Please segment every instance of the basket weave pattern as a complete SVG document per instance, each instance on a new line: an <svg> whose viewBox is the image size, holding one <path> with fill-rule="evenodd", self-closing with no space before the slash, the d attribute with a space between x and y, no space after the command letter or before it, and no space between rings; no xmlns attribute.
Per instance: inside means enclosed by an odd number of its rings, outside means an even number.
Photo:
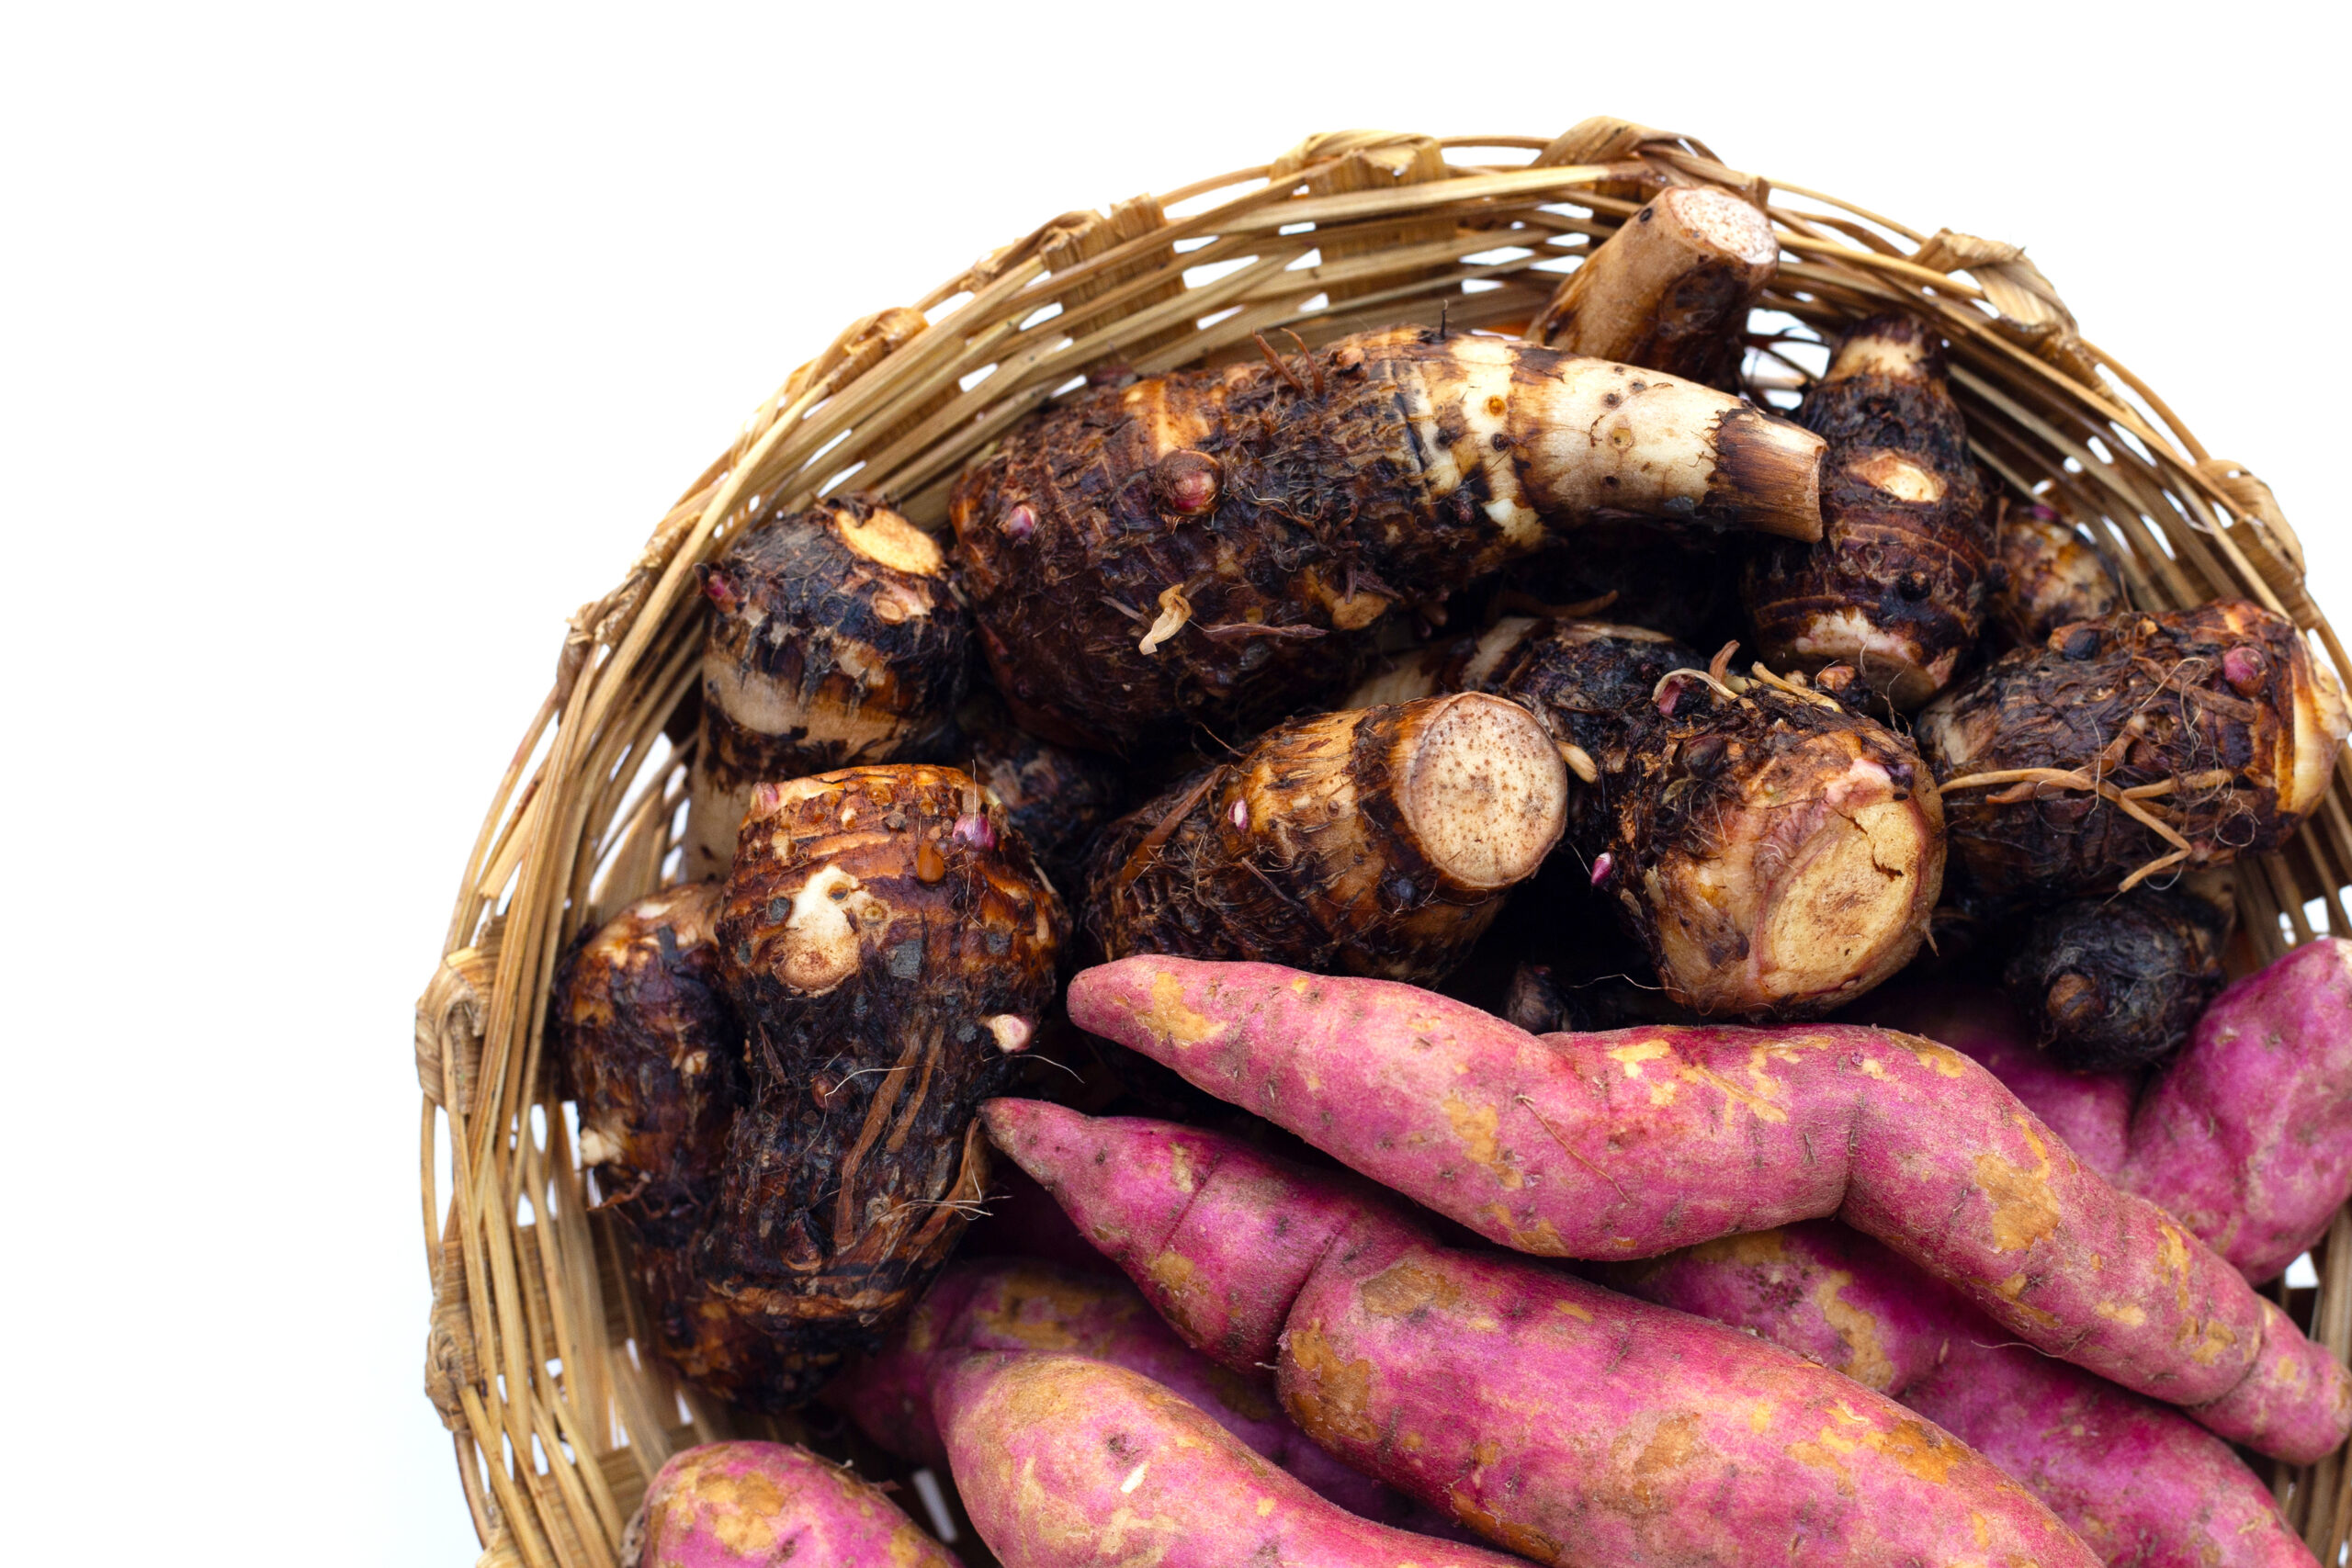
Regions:
<svg viewBox="0 0 2352 1568"><path fill-rule="evenodd" d="M2055 290L2018 248L1946 231L1925 234L1838 198L1729 169L1695 139L1598 118L1554 139L1344 133L1313 138L1270 164L1052 220L955 276L913 305L863 318L787 379L660 524L617 588L571 617L551 691L526 729L469 855L439 965L417 1007L424 1245L434 1286L425 1388L447 1428L487 1562L544 1568L616 1568L623 1528L657 1468L678 1448L734 1436L854 1442L717 1404L682 1387L648 1356L618 1225L588 1209L574 1131L550 1070L545 1005L558 953L573 934L662 884L682 815L690 734L673 722L696 677L702 621L692 570L754 519L847 489L886 491L921 525L943 527L948 486L966 463L1013 424L1107 363L1150 372L1260 355L1259 334L1308 343L1402 322L1515 332L1541 310L1562 275L1666 183L1721 185L1763 206L1778 229L1784 258L1747 372L1751 393L1789 404L1841 322L1900 307L1937 323L1979 459L2022 494L2036 491L2110 544L2135 606L2159 609L2243 596L2290 615L2352 685L2352 664L2305 590L2301 547L2267 487L2240 465L2211 457L2153 390L2083 335ZM2341 895L2352 879L2352 801L2341 771L2323 807L2282 852L2234 868L2242 922L2261 962L2312 936L2314 904L2332 931L2352 931ZM2290 1313L2339 1358L2352 1350L2352 1213L2340 1213L2318 1250L2318 1289L2276 1290ZM2352 1534L2352 1475L2340 1454L2273 1482L2290 1523L2330 1563ZM967 1529L957 1548L986 1562Z"/></svg>

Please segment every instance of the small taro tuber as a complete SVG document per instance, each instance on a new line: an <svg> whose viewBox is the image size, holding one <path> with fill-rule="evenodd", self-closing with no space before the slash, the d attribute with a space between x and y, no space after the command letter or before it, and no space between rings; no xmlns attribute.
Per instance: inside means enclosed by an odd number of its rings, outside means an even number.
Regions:
<svg viewBox="0 0 2352 1568"><path fill-rule="evenodd" d="M903 1459L941 1466L949 1461L930 1394L934 1372L970 1351L1051 1351L1106 1361L1150 1378L1207 1415L1257 1453L1273 1461L1324 1498L1364 1518L1402 1525L1412 1512L1409 1501L1324 1452L1282 1413L1270 1379L1254 1370L1227 1371L1184 1344L1125 1279L1081 1274L1028 1258L951 1264L884 1348L835 1381L825 1398L878 1445Z"/></svg>
<svg viewBox="0 0 2352 1568"><path fill-rule="evenodd" d="M1781 1568L1792 1558L1874 1564L1964 1562L2084 1565L2096 1562L2041 1505L1960 1443L1881 1396L1775 1346L1524 1261L1441 1247L1392 1200L1341 1177L1287 1165L1216 1134L1162 1122L1085 1117L1039 1101L995 1100L982 1113L999 1147L1039 1179L1189 1342L1237 1371L1272 1362L1284 1406L1325 1447L1516 1552L1544 1563Z"/></svg>
<svg viewBox="0 0 2352 1568"><path fill-rule="evenodd" d="M1602 514L1644 515L1818 537L1818 438L1724 394L1663 375L1488 337L1402 330L1357 336L1274 363L1176 373L1086 391L1012 434L957 481L950 509L984 651L1018 719L1039 735L1117 750L1181 733L1193 721L1246 731L1344 682L1362 654L1369 627L1399 604L1434 611L1448 594L1541 545L1550 530Z"/></svg>
<svg viewBox="0 0 2352 1568"><path fill-rule="evenodd" d="M1359 1518L1318 1496L1176 1393L1136 1371L1079 1356L1044 1352L972 1351L941 1367L931 1388L959 1495L983 1540L1011 1568L1094 1568L1106 1564L1150 1564L1154 1568L1227 1568L1260 1563L1292 1568L1510 1568L1509 1560L1480 1548L1441 1541Z"/></svg>
<svg viewBox="0 0 2352 1568"><path fill-rule="evenodd" d="M2038 899L2113 891L2177 864L2211 865L2278 848L2321 801L2351 720L2335 677L2316 660L2290 620L2245 601L2222 601L2178 612L2121 614L2053 631L2047 647L2013 650L1943 696L1918 716L1917 739L1944 793L1951 854L1986 895Z"/></svg>
<svg viewBox="0 0 2352 1568"><path fill-rule="evenodd" d="M2267 1490L2222 1440L2173 1410L2006 1339L2003 1332L1947 1289L1877 1243L1832 1222L1809 1222L1778 1230L1725 1238L1654 1260L1609 1268L1600 1277L1629 1294L1749 1331L1895 1399L1967 1443L2044 1502L2113 1568L2312 1568L2312 1555L2283 1523Z"/></svg>
<svg viewBox="0 0 2352 1568"><path fill-rule="evenodd" d="M991 694L967 702L959 715L961 739L955 757L1003 804L1010 826L1023 838L1060 890L1074 888L1077 867L1096 831L1117 814L1127 795L1123 771L1102 754L1071 750L1035 737L1014 726Z"/></svg>
<svg viewBox="0 0 2352 1568"><path fill-rule="evenodd" d="M1485 691L1522 704L1545 726L1582 783L1571 787L1566 840L1597 892L1612 902L1677 1005L1703 1015L1802 1016L1829 1010L1901 969L1920 945L1943 878L1942 817L1933 783L1908 742L1825 693L1794 682L1707 674L1695 652L1646 631L1596 623L1503 618L1482 636L1404 665L1358 689L1356 700L1394 699L1430 689Z"/></svg>
<svg viewBox="0 0 2352 1568"><path fill-rule="evenodd" d="M2263 1433L2343 1435L2352 1422L2352 1378L2214 1254L2154 1205L2090 1173L1985 1070L1955 1050L1905 1035L1843 1024L1769 1030L1664 1026L1594 1035L1532 1036L1468 1005L1387 981L1309 976L1266 965L1138 957L1081 972L1066 993L1072 1022L1174 1067L1195 1085L1263 1115L1368 1176L1499 1243L1539 1255L1609 1258L1645 1257L1730 1234L1836 1214L1948 1281L2017 1337L2255 1441Z"/></svg>
<svg viewBox="0 0 2352 1568"><path fill-rule="evenodd" d="M749 1099L729 1134L725 1173L696 1260L729 1307L793 1348L800 1369L794 1380L764 1391L767 1404L805 1400L848 1352L875 1345L951 1251L986 1184L986 1148L971 1118L978 1100L1000 1087L1052 1000L1067 917L994 798L959 771L910 764L849 769L754 789L717 926L724 980L748 1031Z"/></svg>
<svg viewBox="0 0 2352 1568"><path fill-rule="evenodd" d="M936 542L889 509L862 496L763 521L729 545L700 575L712 611L702 666L700 735L694 768L684 856L689 877L725 876L752 787L855 764L938 760L951 739L970 670L970 619Z"/></svg>
<svg viewBox="0 0 2352 1568"><path fill-rule="evenodd" d="M2086 620L2103 620L2126 605L2113 569L2091 541L2043 504L2006 508L1996 526L1997 585L1989 604L1988 625L1999 648L2041 647L2056 628Z"/></svg>
<svg viewBox="0 0 2352 1568"><path fill-rule="evenodd" d="M756 1404L763 1389L795 1380L790 1346L712 1291L695 1264L695 1248L724 1175L728 1133L746 1096L742 1027L722 992L714 929L720 899L719 884L703 883L654 895L628 906L568 955L556 978L551 1013L558 1048L579 1104L582 1161L594 1176L600 1206L613 1210L636 1237L633 1264L648 1306L653 1349L698 1387Z"/></svg>
<svg viewBox="0 0 2352 1568"><path fill-rule="evenodd" d="M2040 1042L2060 1066L2077 1070L2111 1071L2161 1065L2186 1039L2197 1018L2225 981L2220 956L2223 934L2213 906L2186 894L2143 886L2117 897L2076 900L2044 910L2027 924L2003 972L2003 985L2036 1026Z"/></svg>
<svg viewBox="0 0 2352 1568"><path fill-rule="evenodd" d="M1236 761L1191 776L1107 829L1092 854L1084 926L1107 956L1156 953L1276 961L1301 966L1433 980L1448 974L1500 909L1500 894L1535 871L1560 837L1568 794L1565 765L1544 730L1521 706L1475 694L1301 718L1269 732Z"/></svg>
<svg viewBox="0 0 2352 1568"><path fill-rule="evenodd" d="M1736 390L1748 311L1777 273L1779 244L1770 221L1753 203L1714 187L1678 186L1655 197L1566 278L1529 331L1530 338L1566 352L1635 365L1727 390Z"/></svg>
<svg viewBox="0 0 2352 1568"><path fill-rule="evenodd" d="M1875 1021L1932 1035L1981 1062L2064 1139L2086 1166L2167 1211L2256 1284L2274 1279L2319 1238L2352 1191L2352 942L2330 936L2303 945L2227 988L2203 1011L2180 1054L2144 1086L2132 1077L2061 1072L2032 1046L2021 1022L2001 998L1965 987L1903 986L1874 996L1855 1010Z"/></svg>
<svg viewBox="0 0 2352 1568"><path fill-rule="evenodd" d="M1842 341L1825 376L1810 389L1795 417L1827 441L1821 479L1825 534L1818 542L1762 544L1751 557L1742 591L1763 658L1777 669L1850 664L1867 685L1901 711L1914 709L1946 686L1976 643L1983 623L1994 539L1984 490L1969 449L1962 418L1947 385L1940 345L1922 322L1890 313L1860 322Z"/></svg>
<svg viewBox="0 0 2352 1568"><path fill-rule="evenodd" d="M961 1568L956 1556L917 1528L878 1487L796 1445L731 1440L692 1448L673 1455L655 1476L621 1546L621 1568Z"/></svg>

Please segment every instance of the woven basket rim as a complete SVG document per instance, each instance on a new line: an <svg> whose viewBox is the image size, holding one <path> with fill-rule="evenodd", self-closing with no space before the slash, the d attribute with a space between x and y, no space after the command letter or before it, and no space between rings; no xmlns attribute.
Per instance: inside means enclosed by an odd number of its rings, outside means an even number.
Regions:
<svg viewBox="0 0 2352 1568"><path fill-rule="evenodd" d="M2154 609L2242 596L2291 617L2350 685L2352 661L2305 588L2301 547L2267 488L2243 465L2211 457L2154 390L2090 340L2022 248L1941 229L1927 233L1828 194L1735 170L1694 137L1600 116L1553 138L1344 131L1311 137L1270 163L1039 224L911 303L859 319L785 381L662 519L617 586L571 617L553 683L503 774L467 863L438 966L417 1007L424 1224L434 1292L426 1389L445 1421L487 1562L542 1568L617 1568L620 1532L651 1473L675 1446L729 1436L799 1436L795 1422L713 1407L644 1358L616 1226L587 1213L571 1128L549 1082L541 1022L557 953L576 931L662 883L684 794L682 739L665 734L699 662L692 570L754 519L852 489L888 492L918 525L940 528L953 476L1012 424L1114 362L1144 373L1258 354L1259 333L1317 343L1346 332L1409 321L1507 332L1539 310L1562 272L1665 184L1718 186L1762 206L1781 236L1784 265L1765 305L1792 325L1758 349L1749 390L1783 398L1805 375L1806 333L1891 307L1923 314L1942 331L1978 458L2020 493L2041 492L2113 547L2134 605ZM2322 807L2284 850L2234 868L2243 921L2263 963L2314 935L2313 905L2333 931L2351 931L2352 800L2341 765ZM2289 1523L2329 1562L2352 1536L2342 1456L2275 1477ZM2341 1212L2319 1250L2319 1288L2283 1297L2338 1358L2352 1350L2352 1219Z"/></svg>

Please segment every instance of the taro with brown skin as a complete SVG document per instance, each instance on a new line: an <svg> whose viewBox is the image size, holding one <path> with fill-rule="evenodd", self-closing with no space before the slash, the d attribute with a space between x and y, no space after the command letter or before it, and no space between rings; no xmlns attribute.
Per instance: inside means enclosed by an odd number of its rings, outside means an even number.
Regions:
<svg viewBox="0 0 2352 1568"><path fill-rule="evenodd" d="M1998 648L2040 647L2057 627L2088 620L2102 620L2126 606L2121 586L2111 565L2091 541L2046 505L2004 508L1996 528L1997 581L1989 605L1989 629Z"/></svg>
<svg viewBox="0 0 2352 1568"><path fill-rule="evenodd" d="M1060 889L1075 889L1078 868L1096 832L1119 813L1129 794L1124 769L1104 754L1060 746L1019 729L992 694L976 694L959 714L962 736L956 758L1004 805L1010 825L1026 842Z"/></svg>
<svg viewBox="0 0 2352 1568"><path fill-rule="evenodd" d="M2003 983L2036 1031L2041 1044L2060 1065L2078 1071L2121 1071L2163 1065L2186 1041L2199 1014L2227 981L2220 957L2225 933L2213 906L2187 895L2143 886L2119 897L2075 900L2044 910L2027 926L2004 971Z"/></svg>
<svg viewBox="0 0 2352 1568"><path fill-rule="evenodd" d="M986 1146L972 1121L978 1101L1001 1089L1056 995L1055 963L1068 927L1061 904L996 801L962 772L921 764L848 769L755 789L717 925L724 982L748 1030L749 1100L729 1135L724 1175L694 1261L729 1311L786 1347L789 1376L763 1392L765 1404L791 1404L811 1395L846 1353L873 1347L947 1258L987 1185Z"/></svg>
<svg viewBox="0 0 2352 1568"><path fill-rule="evenodd" d="M1916 734L1945 793L1953 855L1984 894L2039 901L2116 890L2173 867L2218 865L2279 847L2324 795L2350 719L2338 683L2286 618L2245 601L2220 601L2185 611L2121 614L2058 629L2043 647L2007 653L1920 714Z"/></svg>
<svg viewBox="0 0 2352 1568"><path fill-rule="evenodd" d="M1900 711L1913 710L1946 686L1976 644L1984 622L1994 540L1984 491L1968 447L1963 418L1948 387L1940 344L1923 324L1910 316L1888 313L1859 323L1844 339L1823 378L1810 389L1795 417L1826 442L1822 480L1823 536L1816 544L1769 542L1755 549L1744 576L1743 593L1760 653L1773 668L1816 670L1835 661L1852 666L1870 688Z"/></svg>
<svg viewBox="0 0 2352 1568"><path fill-rule="evenodd" d="M1396 607L1435 612L1450 593L1540 545L1553 529L1626 513L1817 537L1818 438L1727 396L1671 377L1493 338L1407 330L1360 335L1272 363L1181 372L1086 390L1013 433L957 480L950 509L984 653L1022 726L1050 739L1120 750L1180 735L1197 723L1231 737L1283 717L1344 682L1361 659L1369 628Z"/></svg>
<svg viewBox="0 0 2352 1568"><path fill-rule="evenodd" d="M970 620L938 544L890 509L867 497L854 496L756 524L700 573L712 610L702 669L700 741L694 766L685 852L688 876L725 876L752 787L855 764L932 760L951 749L970 666Z"/></svg>
<svg viewBox="0 0 2352 1568"><path fill-rule="evenodd" d="M634 1240L630 1262L642 1292L655 1352L696 1385L742 1403L759 1404L766 1388L793 1381L792 1351L712 1290L695 1265L695 1250L723 1179L729 1130L745 1099L744 1031L721 988L714 929L720 900L719 885L707 882L658 893L629 905L571 951L557 977L551 1011L557 1044L580 1109L582 1159L593 1175L600 1206L614 1211Z"/></svg>
<svg viewBox="0 0 2352 1568"><path fill-rule="evenodd" d="M1488 696L1454 695L1296 719L1266 734L1237 761L1196 773L1107 829L1091 857L1084 916L1088 936L1107 957L1152 953L1276 962L1317 969L1430 981L1450 973L1499 910L1502 893L1537 869L1560 837L1569 788L1562 761L1543 728L1521 707Z"/></svg>
<svg viewBox="0 0 2352 1568"><path fill-rule="evenodd" d="M1725 189L1679 186L1656 197L1599 247L1564 281L1527 334L1534 340L1564 351L1636 365L1727 390L1736 390L1749 310L1777 274L1779 244L1770 221L1755 205Z"/></svg>
<svg viewBox="0 0 2352 1568"><path fill-rule="evenodd" d="M1571 787L1566 843L1651 958L1672 1002L1704 1016L1801 1017L1830 1010L1897 971L1918 948L1942 883L1942 810L1928 772L1906 740L1812 685L1708 671L1695 651L1645 630L1598 623L1505 618L1482 636L1400 666L1356 694L1393 699L1428 689L1484 691L1519 702L1544 723L1579 784Z"/></svg>

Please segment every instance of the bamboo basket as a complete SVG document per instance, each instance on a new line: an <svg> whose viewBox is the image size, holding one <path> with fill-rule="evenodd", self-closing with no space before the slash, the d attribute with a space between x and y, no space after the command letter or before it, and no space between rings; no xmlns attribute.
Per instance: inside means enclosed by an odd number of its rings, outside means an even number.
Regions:
<svg viewBox="0 0 2352 1568"><path fill-rule="evenodd" d="M1894 305L1923 314L1944 333L1977 457L2018 493L2041 492L2109 541L2136 605L2165 608L2241 595L2289 615L2352 684L2345 649L2306 592L2301 547L2266 486L2241 465L2211 457L2154 390L2089 340L2022 249L1944 230L1925 234L1868 208L1729 168L1696 139L1599 118L1555 138L1345 132L1312 138L1272 163L1046 222L904 307L862 318L788 378L660 523L616 587L571 617L552 689L526 729L466 862L444 953L416 1011L424 1256L434 1283L425 1389L447 1427L486 1565L617 1568L621 1531L657 1468L678 1448L737 1435L807 1441L885 1475L898 1467L819 1418L752 1416L685 1390L647 1356L612 1217L588 1212L571 1118L552 1087L543 1015L556 956L573 933L673 877L691 728L677 721L696 676L701 615L691 570L753 520L848 488L888 492L917 524L941 528L952 479L1009 427L1113 362L1148 373L1256 355L1261 333L1319 341L1400 322L1516 332L1541 309L1564 273L1665 184L1722 185L1766 207L1786 258L1747 367L1752 394L1791 407L1838 324ZM2351 931L2352 800L2341 768L2325 803L2284 851L2235 869L2246 965L2324 931ZM2324 1563L2352 1537L2352 1474L2340 1453L2309 1469L2275 1468L2274 1495ZM2340 1213L2316 1253L2317 1289L2277 1289L2291 1315L2339 1357L2352 1350L2352 1213ZM989 1562L948 1495L961 1553Z"/></svg>

